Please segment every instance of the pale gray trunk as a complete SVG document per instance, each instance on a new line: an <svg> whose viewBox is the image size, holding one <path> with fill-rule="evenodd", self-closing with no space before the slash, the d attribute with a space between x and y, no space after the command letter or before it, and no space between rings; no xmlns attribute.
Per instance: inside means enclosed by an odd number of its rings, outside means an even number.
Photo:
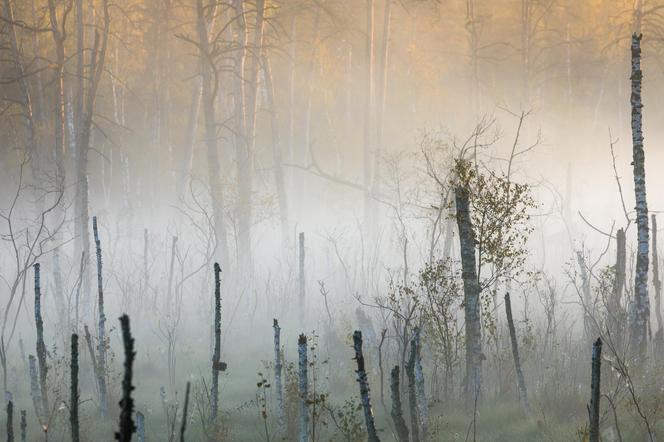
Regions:
<svg viewBox="0 0 664 442"><path fill-rule="evenodd" d="M649 261L649 249L648 210L646 196L645 167L645 159L642 129L642 110L643 106L641 98L642 78L641 63L641 35L633 34L631 45L631 118L633 153L633 160L632 158L636 211L637 237L638 241L635 271L635 297L630 314L632 350L641 356L645 356L648 335L650 312L647 281Z"/></svg>
<svg viewBox="0 0 664 442"><path fill-rule="evenodd" d="M145 442L145 418L142 412L138 411L136 413L136 424L137 428L136 432L137 436L137 441L140 442Z"/></svg>
<svg viewBox="0 0 664 442"><path fill-rule="evenodd" d="M508 292L505 296L505 306L511 344L513 358L515 366L520 403L526 416L530 417L532 414L532 410L529 403L524 375L522 369L519 353L515 328L512 312L510 296Z"/></svg>
<svg viewBox="0 0 664 442"><path fill-rule="evenodd" d="M364 213L365 233L374 230L370 228L373 221L373 215L374 207L371 199L372 171L372 153L373 153L371 132L373 124L373 115L374 105L373 101L374 51L374 0L366 0L366 39L365 54L367 59L364 100L364 117L363 140L363 175L364 197Z"/></svg>
<svg viewBox="0 0 664 442"><path fill-rule="evenodd" d="M422 439L426 441L427 435L428 411L428 404L425 387L423 370L421 360L420 328L415 326L413 340L414 340L417 353L414 369L417 403L418 413L420 428L420 434Z"/></svg>
<svg viewBox="0 0 664 442"><path fill-rule="evenodd" d="M611 331L616 339L621 339L624 333L624 309L622 303L622 299L626 277L626 262L627 258L626 247L626 237L624 229L619 229L616 234L616 239L617 249L616 256L615 273L611 297L608 304L609 320ZM613 344L620 344L618 342Z"/></svg>
<svg viewBox="0 0 664 442"><path fill-rule="evenodd" d="M277 406L277 423L278 427L277 431L279 436L284 435L285 423L284 400L283 396L282 375L282 368L283 368L281 356L280 335L280 327L277 319L273 319L274 339L274 355L275 361L274 370Z"/></svg>
<svg viewBox="0 0 664 442"><path fill-rule="evenodd" d="M307 337L303 334L301 334L298 339L298 382L299 404L299 429L298 442L308 442L309 422L308 391L308 369L307 346Z"/></svg>
<svg viewBox="0 0 664 442"><path fill-rule="evenodd" d="M478 400L481 392L482 374L482 346L480 308L480 289L477 272L475 249L475 240L471 217L470 218L469 191L465 185L455 187L456 216L459 235L464 294L465 338L466 378L464 388L465 397L467 405Z"/></svg>
<svg viewBox="0 0 664 442"><path fill-rule="evenodd" d="M363 409L369 442L379 442L379 440L376 429L370 397L370 392L367 375L365 368L365 363L362 348L362 332L358 330L353 333L353 343L355 354L355 358L357 365L357 379L359 386L362 407Z"/></svg>
<svg viewBox="0 0 664 442"><path fill-rule="evenodd" d="M378 79L376 111L376 141L375 146L376 150L373 160L373 179L372 186L374 192L380 192L380 152L385 151L384 138L385 112L388 88L389 56L391 24L391 14L392 0L386 0L385 5L383 21L383 32L380 63Z"/></svg>
<svg viewBox="0 0 664 442"><path fill-rule="evenodd" d="M97 305L98 317L98 341L97 354L98 374L97 372L99 390L100 412L102 418L106 417L108 412L108 397L106 381L106 329L105 327L106 319L104 307L103 281L101 244L98 229L97 218L95 215L92 220L93 224L93 232L96 252L97 274L98 306Z"/></svg>

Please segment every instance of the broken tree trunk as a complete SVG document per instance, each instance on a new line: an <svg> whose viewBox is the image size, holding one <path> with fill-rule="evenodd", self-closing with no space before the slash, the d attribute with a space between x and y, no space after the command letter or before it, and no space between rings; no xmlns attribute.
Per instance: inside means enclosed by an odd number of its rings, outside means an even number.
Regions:
<svg viewBox="0 0 664 442"><path fill-rule="evenodd" d="M72 442L77 442L80 440L79 431L79 379L79 358L78 335L74 333L71 336L71 349L70 372L70 402L69 407L71 432Z"/></svg>
<svg viewBox="0 0 664 442"><path fill-rule="evenodd" d="M35 299L34 310L37 336L36 347L37 357L39 368L39 379L42 414L43 418L48 419L49 411L47 375L48 370L47 361L47 353L44 338L44 332L42 315L41 310L40 270L40 263L34 263L34 283Z"/></svg>
<svg viewBox="0 0 664 442"><path fill-rule="evenodd" d="M600 386L602 341L599 337L593 345L592 358L591 381L591 395L590 404L588 405L589 421L589 442L599 442L600 440L599 426L600 414L600 401L601 391Z"/></svg>
<svg viewBox="0 0 664 442"><path fill-rule="evenodd" d="M410 416L412 439L413 442L420 442L420 435L419 431L420 427L419 414L417 404L416 384L415 375L415 368L417 353L416 343L413 337L410 341L410 349L409 358L405 368L408 381L408 393Z"/></svg>
<svg viewBox="0 0 664 442"><path fill-rule="evenodd" d="M104 307L103 281L101 244L99 236L97 218L95 215L92 220L93 226L93 232L96 252L97 274L98 302L98 321L97 372L97 380L99 391L100 411L101 417L106 417L108 412L108 398L106 380L106 331L105 327L106 319Z"/></svg>
<svg viewBox="0 0 664 442"><path fill-rule="evenodd" d="M638 352L639 357L644 357L647 345L647 336L650 314L647 277L649 260L648 251L649 245L648 210L646 196L645 167L645 159L642 129L642 110L643 106L641 96L642 81L641 60L641 35L633 34L631 44L631 120L633 151L633 171L636 211L637 237L638 241L635 271L635 297L630 313L631 336L632 352Z"/></svg>
<svg viewBox="0 0 664 442"><path fill-rule="evenodd" d="M392 405L391 412L391 416L394 423L399 442L409 442L409 432L404 419L402 408L400 388L400 373L399 366L395 365L390 374L391 380L391 385L390 383Z"/></svg>
<svg viewBox="0 0 664 442"><path fill-rule="evenodd" d="M505 299L505 306L510 337L513 358L515 366L520 403L523 409L524 413L528 417L532 415L532 410L528 400L526 384L521 365L517 341L515 327L512 312L510 294L506 292Z"/></svg>
<svg viewBox="0 0 664 442"><path fill-rule="evenodd" d="M119 423L119 431L115 433L115 439L121 442L131 442L132 436L136 429L132 416L134 408L134 401L132 397L132 392L135 388L132 384L133 372L133 366L136 354L134 350L134 339L131 334L130 327L130 318L125 314L120 317L120 319L125 358L124 367L124 375L122 383L122 398L119 403L121 409Z"/></svg>
<svg viewBox="0 0 664 442"><path fill-rule="evenodd" d="M214 297L215 301L214 314L214 351L212 361L212 375L211 398L211 421L215 422L218 412L218 383L220 367L221 324L221 300L220 296L221 288L221 284L220 277L221 269L218 263L214 263L215 290Z"/></svg>
<svg viewBox="0 0 664 442"><path fill-rule="evenodd" d="M273 319L274 339L274 351L275 363L274 368L275 382L277 406L277 413L278 435L281 435L284 429L285 423L284 403L283 398L282 373L282 365L280 343L280 327L277 319Z"/></svg>
<svg viewBox="0 0 664 442"><path fill-rule="evenodd" d="M137 436L137 441L140 442L145 442L145 419L144 414L139 411L136 412Z"/></svg>
<svg viewBox="0 0 664 442"><path fill-rule="evenodd" d="M367 426L368 440L370 442L380 442L376 430L373 412L371 405L370 394L370 390L367 375L365 368L365 364L362 347L362 331L356 330L353 335L353 343L355 354L355 358L357 365L357 380L359 385L361 401L364 413L366 428Z"/></svg>
<svg viewBox="0 0 664 442"><path fill-rule="evenodd" d="M464 387L464 393L466 405L473 404L479 400L482 378L482 351L480 305L480 289L477 275L475 241L472 221L470 216L469 191L467 184L461 183L455 187L455 197L457 225L459 233L460 253L462 264L462 275L464 290L465 340L466 380Z"/></svg>
<svg viewBox="0 0 664 442"><path fill-rule="evenodd" d="M300 406L299 415L299 442L308 442L309 422L308 391L308 369L307 346L307 336L301 333L298 339L298 377L299 381L298 388Z"/></svg>

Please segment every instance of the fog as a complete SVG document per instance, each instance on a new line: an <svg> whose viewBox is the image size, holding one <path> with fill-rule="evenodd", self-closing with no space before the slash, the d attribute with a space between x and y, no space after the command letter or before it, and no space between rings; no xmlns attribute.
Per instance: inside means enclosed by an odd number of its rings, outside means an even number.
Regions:
<svg viewBox="0 0 664 442"><path fill-rule="evenodd" d="M661 418L664 335L656 220L664 206L661 144L664 139L663 3L658 1L462 0L287 0L3 0L0 9L0 356L5 401L0 418L7 440L296 441L655 441L664 424Z"/></svg>

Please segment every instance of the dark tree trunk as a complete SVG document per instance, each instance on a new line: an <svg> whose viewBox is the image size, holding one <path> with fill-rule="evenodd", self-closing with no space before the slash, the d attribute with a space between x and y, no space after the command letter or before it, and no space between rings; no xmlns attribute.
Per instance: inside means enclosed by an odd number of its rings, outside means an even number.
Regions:
<svg viewBox="0 0 664 442"><path fill-rule="evenodd" d="M122 398L119 403L121 409L119 423L119 431L115 433L115 439L121 442L131 442L132 436L136 429L132 416L134 411L134 401L132 397L132 391L136 388L132 385L133 373L133 366L136 354L134 350L134 339L131 334L129 317L124 313L120 318L125 358L124 367L124 374L122 384Z"/></svg>
<svg viewBox="0 0 664 442"><path fill-rule="evenodd" d="M379 440L376 429L370 397L370 392L362 349L362 334L359 330L354 332L353 336L353 340L355 355L355 359L357 363L357 380L359 385L361 401L364 413L366 428L367 426L368 440L370 442L379 442Z"/></svg>
<svg viewBox="0 0 664 442"><path fill-rule="evenodd" d="M505 296L505 306L511 344L513 358L515 366L520 402L522 406L524 413L528 417L532 415L532 410L529 403L524 375L522 370L518 347L514 322L512 314L510 294L508 292Z"/></svg>
<svg viewBox="0 0 664 442"><path fill-rule="evenodd" d="M79 359L78 334L71 334L71 349L70 372L70 402L69 407L72 442L77 442L80 440L79 431Z"/></svg>
<svg viewBox="0 0 664 442"><path fill-rule="evenodd" d="M221 336L221 281L220 279L221 269L218 263L214 263L215 290L214 297L215 302L214 309L214 351L212 361L212 375L211 398L211 421L216 421L218 413L218 386L219 372L221 368L220 356Z"/></svg>
<svg viewBox="0 0 664 442"><path fill-rule="evenodd" d="M601 390L600 385L602 341L600 337L593 345L592 358L591 385L591 396L590 403L588 407L589 419L589 442L599 442L600 440L599 424L600 418L600 402Z"/></svg>
<svg viewBox="0 0 664 442"><path fill-rule="evenodd" d="M475 252L475 240L469 205L469 189L464 185L460 185L455 188L456 214L460 245L460 251L462 266L462 275L464 291L465 337L466 378L464 389L466 404L472 404L478 400L481 392L482 372L482 351L480 307L480 290L477 272Z"/></svg>
<svg viewBox="0 0 664 442"><path fill-rule="evenodd" d="M47 352L44 340L44 331L41 306L40 271L40 263L34 264L34 286L35 298L34 311L37 337L36 346L36 350L39 368L39 380L42 412L41 416L47 420L49 415L48 388L47 375L48 370L47 359Z"/></svg>
<svg viewBox="0 0 664 442"><path fill-rule="evenodd" d="M396 432L398 436L399 442L409 442L409 433L403 415L400 388L400 373L399 366L395 365L390 374L391 382L390 386L391 388L391 399L392 401L391 416L394 423Z"/></svg>

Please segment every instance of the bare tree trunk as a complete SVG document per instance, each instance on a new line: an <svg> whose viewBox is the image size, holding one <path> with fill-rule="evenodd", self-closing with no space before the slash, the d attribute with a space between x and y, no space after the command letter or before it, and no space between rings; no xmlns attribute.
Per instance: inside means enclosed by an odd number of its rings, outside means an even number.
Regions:
<svg viewBox="0 0 664 442"><path fill-rule="evenodd" d="M647 344L650 313L647 276L648 276L649 252L648 210L646 196L645 167L645 159L642 130L642 109L641 90L642 86L641 55L641 35L633 34L631 46L631 117L633 152L633 170L636 212L637 236L638 240L635 273L635 298L630 312L632 350L641 357L645 356Z"/></svg>
<svg viewBox="0 0 664 442"><path fill-rule="evenodd" d="M136 420L137 430L136 429L137 436L137 441L140 442L145 442L145 419L144 414L137 410L136 415Z"/></svg>
<svg viewBox="0 0 664 442"><path fill-rule="evenodd" d="M420 442L420 427L419 412L417 404L416 382L415 373L415 368L417 356L417 345L414 339L410 339L410 351L408 360L405 369L408 381L408 393L412 441L415 442Z"/></svg>
<svg viewBox="0 0 664 442"><path fill-rule="evenodd" d="M593 345L592 358L591 387L591 398L588 406L589 420L589 442L599 442L600 440L599 424L600 418L600 404L601 390L600 385L602 341L600 337Z"/></svg>
<svg viewBox="0 0 664 442"><path fill-rule="evenodd" d="M47 356L47 352L44 340L44 331L41 307L40 271L40 263L34 264L34 290L35 298L34 311L37 337L36 346L36 350L39 367L39 377L40 393L42 412L42 416L47 420L49 413L48 390L47 371L48 373Z"/></svg>
<svg viewBox="0 0 664 442"><path fill-rule="evenodd" d="M466 185L458 185L455 189L456 214L460 245L460 253L462 265L462 276L464 288L465 341L466 377L464 389L466 404L474 403L480 397L482 378L482 351L480 305L480 290L476 264L474 232L470 215L469 198L469 191Z"/></svg>
<svg viewBox="0 0 664 442"><path fill-rule="evenodd" d="M277 414L278 436L282 436L284 434L285 424L284 401L283 397L282 374L283 364L282 366L280 339L280 327L277 319L273 319L274 339L274 351L275 363L274 368L277 408Z"/></svg>
<svg viewBox="0 0 664 442"><path fill-rule="evenodd" d="M414 327L414 333L413 340L415 344L416 352L416 356L414 369L417 403L419 423L419 433L423 441L427 439L428 407L428 403L426 395L423 370L421 360L420 331L420 327Z"/></svg>
<svg viewBox="0 0 664 442"><path fill-rule="evenodd" d="M212 422L215 422L218 414L218 383L219 373L221 370L220 353L221 339L221 281L220 279L221 269L218 263L214 263L215 289L214 297L215 301L214 314L214 350L212 362L212 375L211 398L211 418Z"/></svg>
<svg viewBox="0 0 664 442"><path fill-rule="evenodd" d="M298 339L298 375L299 383L298 387L299 399L299 429L298 442L308 442L309 424L308 390L308 369L307 346L307 336L301 333Z"/></svg>
<svg viewBox="0 0 664 442"><path fill-rule="evenodd" d="M401 400L400 385L400 374L399 366L395 365L391 372L391 399L392 401L391 416L394 423L399 442L409 442L409 433L403 415Z"/></svg>
<svg viewBox="0 0 664 442"><path fill-rule="evenodd" d="M532 410L528 398L526 385L524 375L522 369L519 353L515 328L511 306L511 301L509 293L506 293L505 298L505 306L511 344L512 352L515 368L520 401L525 415L529 417L532 415Z"/></svg>
<svg viewBox="0 0 664 442"><path fill-rule="evenodd" d="M186 425L188 418L188 410L190 391L190 382L187 381L185 394L185 398L182 415L180 433L180 442L185 442L185 437Z"/></svg>
<svg viewBox="0 0 664 442"><path fill-rule="evenodd" d="M353 339L355 355L355 359L357 363L357 369L358 381L360 392L361 401L364 413L366 428L367 426L368 440L370 442L379 442L379 440L375 425L374 417L371 405L370 392L364 360L362 348L362 332L358 330L353 333Z"/></svg>
<svg viewBox="0 0 664 442"><path fill-rule="evenodd" d="M119 403L121 409L119 421L119 431L115 433L115 439L121 442L131 442L133 433L137 430L132 417L134 410L134 401L132 397L132 391L136 388L132 385L133 373L133 369L136 353L134 349L134 339L131 334L130 327L130 318L125 314L120 317L125 359L124 366L124 374L122 382L122 398Z"/></svg>
<svg viewBox="0 0 664 442"><path fill-rule="evenodd" d="M98 370L97 374L98 380L100 408L100 413L102 418L106 417L108 412L108 397L106 381L106 331L105 327L106 319L104 307L103 280L102 263L101 244L98 230L97 217L93 216L93 231L96 251L97 273L98 305L97 309L98 313L98 333L97 364Z"/></svg>
<svg viewBox="0 0 664 442"><path fill-rule="evenodd" d="M9 400L6 406L6 442L14 442L14 437L13 414L13 401Z"/></svg>
<svg viewBox="0 0 664 442"><path fill-rule="evenodd" d="M70 394L69 415L71 430L72 442L79 442L80 438L79 433L79 360L78 334L71 334L71 349L70 372Z"/></svg>

